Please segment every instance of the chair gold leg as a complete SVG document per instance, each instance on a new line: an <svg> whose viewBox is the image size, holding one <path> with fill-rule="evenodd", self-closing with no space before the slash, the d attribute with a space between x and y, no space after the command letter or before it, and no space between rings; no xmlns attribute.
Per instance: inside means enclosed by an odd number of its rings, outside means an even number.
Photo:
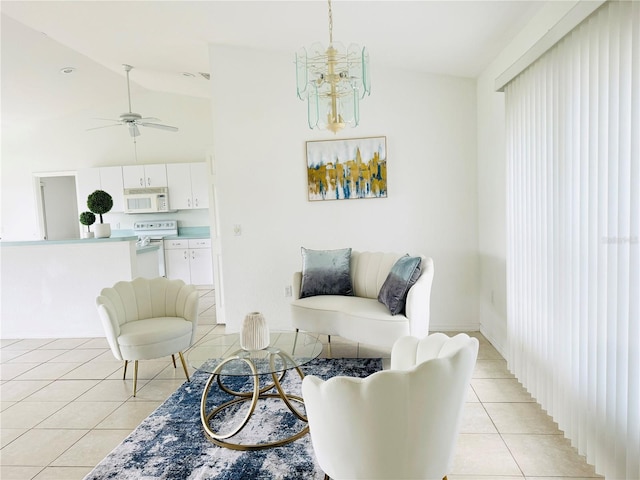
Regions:
<svg viewBox="0 0 640 480"><path fill-rule="evenodd" d="M124 362L123 376L123 380L127 379L126 378L126 374L127 370L128 362L126 359Z"/></svg>
<svg viewBox="0 0 640 480"><path fill-rule="evenodd" d="M135 398L137 391L137 384L138 364L138 360L135 360L134 365L134 372L133 391L133 395Z"/></svg>
<svg viewBox="0 0 640 480"><path fill-rule="evenodd" d="M190 382L190 379L186 363L183 355L182 352L178 352L187 380L188 381Z"/></svg>
<svg viewBox="0 0 640 480"><path fill-rule="evenodd" d="M328 335L328 352L329 358L332 358L331 347L331 337L332 336Z"/></svg>
<svg viewBox="0 0 640 480"><path fill-rule="evenodd" d="M172 358L174 369L177 368L175 356L173 353L171 356Z"/></svg>
<svg viewBox="0 0 640 480"><path fill-rule="evenodd" d="M446 474L443 478L443 480L448 480Z"/></svg>

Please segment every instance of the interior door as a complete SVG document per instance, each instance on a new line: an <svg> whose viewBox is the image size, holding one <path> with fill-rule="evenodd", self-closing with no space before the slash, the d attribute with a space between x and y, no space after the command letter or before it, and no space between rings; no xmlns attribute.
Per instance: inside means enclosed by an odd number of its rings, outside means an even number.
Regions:
<svg viewBox="0 0 640 480"><path fill-rule="evenodd" d="M59 240L80 238L76 190L76 185L75 176L54 176L52 177L40 177L40 191L42 206L42 223L44 227L43 238L49 240Z"/></svg>

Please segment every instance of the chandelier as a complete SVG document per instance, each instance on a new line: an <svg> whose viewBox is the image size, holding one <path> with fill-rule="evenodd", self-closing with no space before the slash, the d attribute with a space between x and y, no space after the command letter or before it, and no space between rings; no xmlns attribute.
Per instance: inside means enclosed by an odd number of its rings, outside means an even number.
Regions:
<svg viewBox="0 0 640 480"><path fill-rule="evenodd" d="M296 53L296 67L297 95L302 100L307 100L308 112L308 123L310 128L326 129L336 133L347 125L354 127L359 124L359 100L370 94L369 56L366 48L352 43L346 50L342 43L333 41L333 24L331 0L328 0L329 34L329 44L326 49L319 43L314 43L308 50L303 47Z"/></svg>

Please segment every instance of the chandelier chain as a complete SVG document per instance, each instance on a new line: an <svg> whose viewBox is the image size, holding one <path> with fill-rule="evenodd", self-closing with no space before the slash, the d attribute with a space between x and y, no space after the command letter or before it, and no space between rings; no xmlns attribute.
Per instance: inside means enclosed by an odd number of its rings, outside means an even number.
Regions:
<svg viewBox="0 0 640 480"><path fill-rule="evenodd" d="M328 7L329 27L329 44L331 45L333 42L332 31L333 33L333 22L332 13L331 0L328 0Z"/></svg>

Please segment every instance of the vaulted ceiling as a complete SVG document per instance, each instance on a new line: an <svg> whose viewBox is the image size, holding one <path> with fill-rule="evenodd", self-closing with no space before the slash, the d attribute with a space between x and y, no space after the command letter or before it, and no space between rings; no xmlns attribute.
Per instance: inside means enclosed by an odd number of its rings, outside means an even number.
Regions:
<svg viewBox="0 0 640 480"><path fill-rule="evenodd" d="M202 74L209 72L208 44L230 45L291 53L292 63L291 89L294 93L293 53L300 47L317 41L328 42L328 9L325 1L1 1L2 16L2 123L17 118L47 118L82 108L99 98L120 101L126 93L122 63L135 66L131 74L132 87L203 97L209 97L209 83ZM351 1L333 0L334 40L365 45L369 49L373 71L374 65L474 78L483 70L543 5L543 1L453 1ZM62 67L75 67L73 75L60 74ZM256 75L270 74L256 71Z"/></svg>

